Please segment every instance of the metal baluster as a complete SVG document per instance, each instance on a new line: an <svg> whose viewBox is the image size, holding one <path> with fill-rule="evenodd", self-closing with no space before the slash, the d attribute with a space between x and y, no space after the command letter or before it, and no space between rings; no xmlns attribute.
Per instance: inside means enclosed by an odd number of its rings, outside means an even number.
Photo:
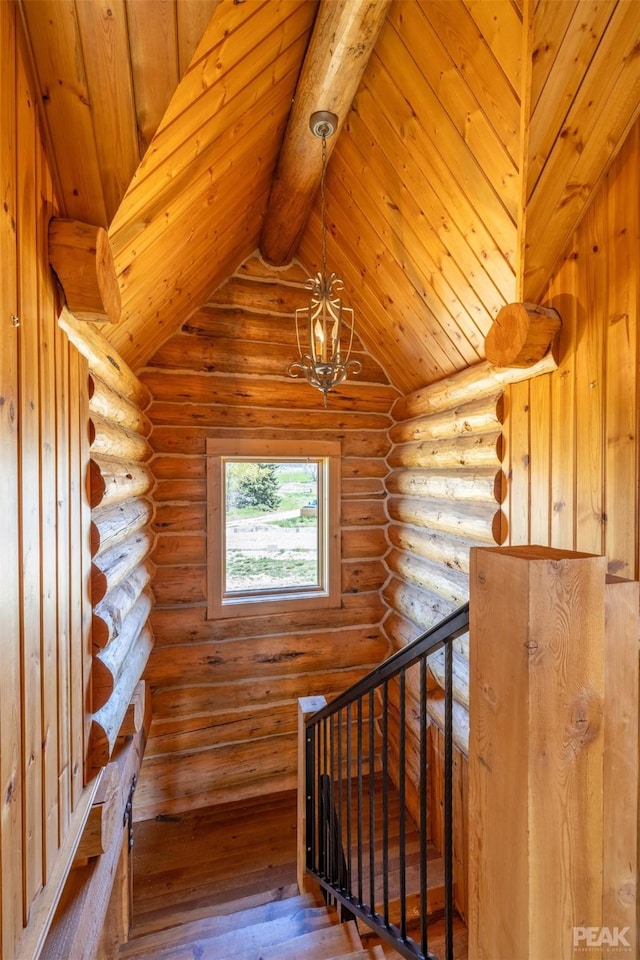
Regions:
<svg viewBox="0 0 640 960"><path fill-rule="evenodd" d="M341 867L342 863L341 853L343 848L342 838L343 808L343 756L342 752L343 736L343 712L338 710L337 747L337 785L338 791L337 802L334 809L336 814L332 817L335 829L340 829L340 834L335 837L333 849L336 855L336 881L339 888L343 886L343 880Z"/></svg>
<svg viewBox="0 0 640 960"><path fill-rule="evenodd" d="M314 761L316 752L315 739L316 729L314 725L307 725L305 733L305 782L306 794L305 799L306 821L306 867L315 869L315 834L314 825L315 791Z"/></svg>
<svg viewBox="0 0 640 960"><path fill-rule="evenodd" d="M385 926L389 926L389 851L388 847L389 841L388 810L389 796L388 775L388 684L386 680L383 685L382 728L382 765L383 787L382 806L383 828L383 913Z"/></svg>
<svg viewBox="0 0 640 960"><path fill-rule="evenodd" d="M420 774L419 793L420 815L420 906L421 928L421 946L423 954L428 954L427 911L428 907L427 890L428 881L427 860L427 839L428 833L427 810L427 778L428 774L427 755L427 660L424 656L420 662L420 708L419 717L420 729L419 733L420 745Z"/></svg>
<svg viewBox="0 0 640 960"><path fill-rule="evenodd" d="M434 960L428 950L428 835L429 829L428 780L431 770L428 754L427 708L428 704L428 654L445 645L444 855L445 865L445 960L453 959L453 687L453 657L451 640L469 626L468 603L392 657L319 714L308 750L306 763L315 754L318 779L311 770L309 780L316 797L308 797L312 813L311 860L320 860L317 872L327 896L341 902L343 917L355 915L366 921L407 960ZM406 670L419 663L419 747L420 911L421 915L420 944L409 935L407 911L408 859L407 843L408 815L406 808L408 767L406 732L408 720ZM391 841L394 857L396 848L389 824L391 789L398 774L398 858L400 869L400 918L398 926L390 922L390 891ZM369 696L368 801L369 829L369 905L363 902L363 883L366 801L364 794L364 696ZM399 695L397 715L399 738L396 756L395 741L390 741L390 682L397 679ZM376 803L383 804L379 812L382 822L382 853L376 855ZM353 721L357 721L357 796L354 801L354 780ZM375 775L376 759L382 763L382 799L374 798L379 780ZM357 855L358 900L351 889L353 869ZM344 831L349 851L347 862L341 840ZM376 860L381 859L382 877L376 877ZM382 717L376 716L376 704L382 701ZM358 854L351 847L357 830ZM357 811L357 823L354 831L354 803ZM346 811L346 827L339 823ZM357 701L357 718L351 705ZM380 912L375 911L382 898Z"/></svg>
<svg viewBox="0 0 640 960"><path fill-rule="evenodd" d="M319 824L320 808L320 803L318 787L321 770L321 742L323 722L314 725L315 735L315 739L316 763L314 779L314 823L315 832L314 855L314 869L319 873L320 843L320 828Z"/></svg>
<svg viewBox="0 0 640 960"><path fill-rule="evenodd" d="M369 857L370 905L371 913L375 914L376 907L375 876L375 751L375 693L373 689L369 693L369 708L370 712L369 719Z"/></svg>
<svg viewBox="0 0 640 960"><path fill-rule="evenodd" d="M327 800L327 810L326 815L328 822L328 827L327 831L329 835L328 849L329 855L329 867L328 876L331 882L335 884L337 880L337 871L333 856L334 846L332 834L332 822L333 818L332 814L333 786L335 782L336 768L335 732L336 722L335 713L330 716L330 724L329 728L330 738L330 765Z"/></svg>
<svg viewBox="0 0 640 960"><path fill-rule="evenodd" d="M324 875L327 879L329 875L329 864L328 859L329 855L328 836L326 808L326 788L324 788L323 798L321 804L322 831L323 843L323 857ZM323 773L325 777L328 776L328 741L330 730L330 723L325 720L323 724L324 746L324 752Z"/></svg>
<svg viewBox="0 0 640 960"><path fill-rule="evenodd" d="M357 775L358 779L357 794L357 858L358 880L358 902L362 905L363 897L362 870L363 866L363 822L363 705L361 696L357 702Z"/></svg>
<svg viewBox="0 0 640 960"><path fill-rule="evenodd" d="M445 956L446 960L453 960L453 790L452 711L453 703L452 686L452 643L445 643L445 766L444 805L445 885L445 935L446 939Z"/></svg>
<svg viewBox="0 0 640 960"><path fill-rule="evenodd" d="M398 769L399 801L399 860L400 882L400 898L401 920L400 926L402 938L406 939L407 934L406 917L406 812L405 808L406 798L405 775L405 707L406 671L402 670L399 677L399 746Z"/></svg>
<svg viewBox="0 0 640 960"><path fill-rule="evenodd" d="M349 895L352 896L352 732L351 727L352 723L351 704L348 704L346 710L347 735L346 744L347 753L346 762L347 789L346 830L347 860L346 864L347 870L346 884Z"/></svg>

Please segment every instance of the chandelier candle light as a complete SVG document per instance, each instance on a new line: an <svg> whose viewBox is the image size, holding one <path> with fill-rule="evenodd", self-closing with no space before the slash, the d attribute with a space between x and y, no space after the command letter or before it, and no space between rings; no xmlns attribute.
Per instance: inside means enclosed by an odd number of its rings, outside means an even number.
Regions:
<svg viewBox="0 0 640 960"><path fill-rule="evenodd" d="M322 242L322 258L321 269L314 277L307 280L305 286L311 293L308 305L297 309L295 313L297 342L300 360L292 363L288 371L291 377L305 376L310 384L322 391L325 407L327 403L327 393L346 379L349 374L358 374L361 369L361 362L349 359L353 341L353 309L343 306L342 299L336 294L344 288L343 281L334 273L328 274L327 267L325 208L326 207L325 180L327 157L326 140L336 131L338 119L334 114L327 111L317 111L310 116L310 131L322 141L321 212ZM343 350L341 341L343 337L348 347ZM302 343L308 344L308 353L303 348Z"/></svg>

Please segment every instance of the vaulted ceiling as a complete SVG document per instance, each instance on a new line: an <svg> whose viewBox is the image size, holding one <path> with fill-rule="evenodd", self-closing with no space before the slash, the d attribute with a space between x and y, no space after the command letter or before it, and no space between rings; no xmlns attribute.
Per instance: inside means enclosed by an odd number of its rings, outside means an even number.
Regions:
<svg viewBox="0 0 640 960"><path fill-rule="evenodd" d="M62 215L108 228L122 297L122 321L103 330L133 368L138 368L261 243L278 158L315 22L325 24L315 43L327 46L324 71L345 90L353 70L365 67L350 109L340 117L341 129L332 148L327 179L329 266L345 277L345 300L355 308L359 334L401 391L412 390L483 358L483 337L504 302L539 299L593 193L638 114L640 102L640 3L630 0L395 0L386 8L382 29L345 51L340 34L346 16L378 6L375 0L41 0L20 0ZM322 234L317 197L294 255L311 271L318 265ZM304 101L312 103L314 89L327 96L326 78L314 76L315 89L305 80Z"/></svg>

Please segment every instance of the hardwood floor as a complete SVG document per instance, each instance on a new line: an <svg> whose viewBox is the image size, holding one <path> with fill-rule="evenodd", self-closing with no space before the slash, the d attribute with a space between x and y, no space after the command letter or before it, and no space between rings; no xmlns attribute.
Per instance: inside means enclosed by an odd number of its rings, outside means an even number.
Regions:
<svg viewBox="0 0 640 960"><path fill-rule="evenodd" d="M133 870L133 918L132 937L213 916L220 916L296 896L296 797L293 791L134 824ZM442 921L436 918L431 930L430 950L443 957ZM466 929L460 921L456 927L455 960L467 958ZM360 935L367 948L381 943L364 925L360 925ZM432 873L436 885L441 874L439 860L434 860ZM396 951L382 943L387 958L399 958ZM438 893L436 889L434 907L438 909ZM315 898L319 905L322 901L319 892Z"/></svg>
<svg viewBox="0 0 640 960"><path fill-rule="evenodd" d="M182 918L223 912L230 902L240 901L249 906L289 897L297 894L296 873L296 796L293 791L142 822L134 824L133 871L133 933L137 934L182 922Z"/></svg>

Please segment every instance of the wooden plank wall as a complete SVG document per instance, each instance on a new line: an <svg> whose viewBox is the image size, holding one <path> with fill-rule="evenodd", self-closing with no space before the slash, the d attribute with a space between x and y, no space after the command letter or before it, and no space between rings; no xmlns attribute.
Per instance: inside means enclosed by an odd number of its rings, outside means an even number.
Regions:
<svg viewBox="0 0 640 960"><path fill-rule="evenodd" d="M330 394L326 410L319 392L286 376L288 365L296 356L293 310L305 302L304 273L297 265L276 273L251 257L185 326L155 353L150 366L139 374L154 398L147 414L154 426L150 441L156 454L150 464L158 482L155 490L157 545L154 551L156 604L151 617L157 643L145 673L153 689L154 718L136 799L136 815L139 819L296 786L297 697L336 694L384 658L388 645L379 625L385 611L380 592L388 574L382 560L388 548L384 480L387 473L389 410L397 395L379 366L362 351L363 374ZM206 621L205 441L209 437L340 440L342 448L342 605L340 609Z"/></svg>
<svg viewBox="0 0 640 960"><path fill-rule="evenodd" d="M522 288L515 299L539 303L551 271L558 263L573 231L577 228L609 164L626 139L640 111L640 62L637 53L640 36L640 14L636 3L614 0L603 4L589 0L559 3L554 0L542 0L529 6L531 17L530 39L531 45L529 103L524 105L529 122L523 126L524 163L521 170L523 211L519 222L523 261Z"/></svg>
<svg viewBox="0 0 640 960"><path fill-rule="evenodd" d="M504 425L510 480L508 502L510 543L533 543L607 555L609 573L628 579L638 578L638 349L637 334L640 294L640 126L637 122L576 232L560 268L547 289L543 302L558 309L563 319L558 372L530 382L510 386L506 394L508 414Z"/></svg>
<svg viewBox="0 0 640 960"><path fill-rule="evenodd" d="M82 3L68 3L63 10L55 0L44 0L40 3L22 2L22 12L27 25L41 93L48 139L58 163L54 175L65 217L107 227L114 215L204 31L218 0L171 0L160 7L130 0L105 7ZM71 141L76 146L72 152L67 148Z"/></svg>
<svg viewBox="0 0 640 960"><path fill-rule="evenodd" d="M90 660L89 523L84 481L89 460L86 363L58 326L56 295L47 257L47 226L55 204L51 175L40 134L23 40L13 3L1 3L0 8L0 127L4 144L0 156L0 259L2 271L0 321L0 498L1 667L0 674L0 903L1 956L8 958L36 955L73 852L73 845L84 820L93 791L85 788L84 762L88 731L85 710Z"/></svg>

